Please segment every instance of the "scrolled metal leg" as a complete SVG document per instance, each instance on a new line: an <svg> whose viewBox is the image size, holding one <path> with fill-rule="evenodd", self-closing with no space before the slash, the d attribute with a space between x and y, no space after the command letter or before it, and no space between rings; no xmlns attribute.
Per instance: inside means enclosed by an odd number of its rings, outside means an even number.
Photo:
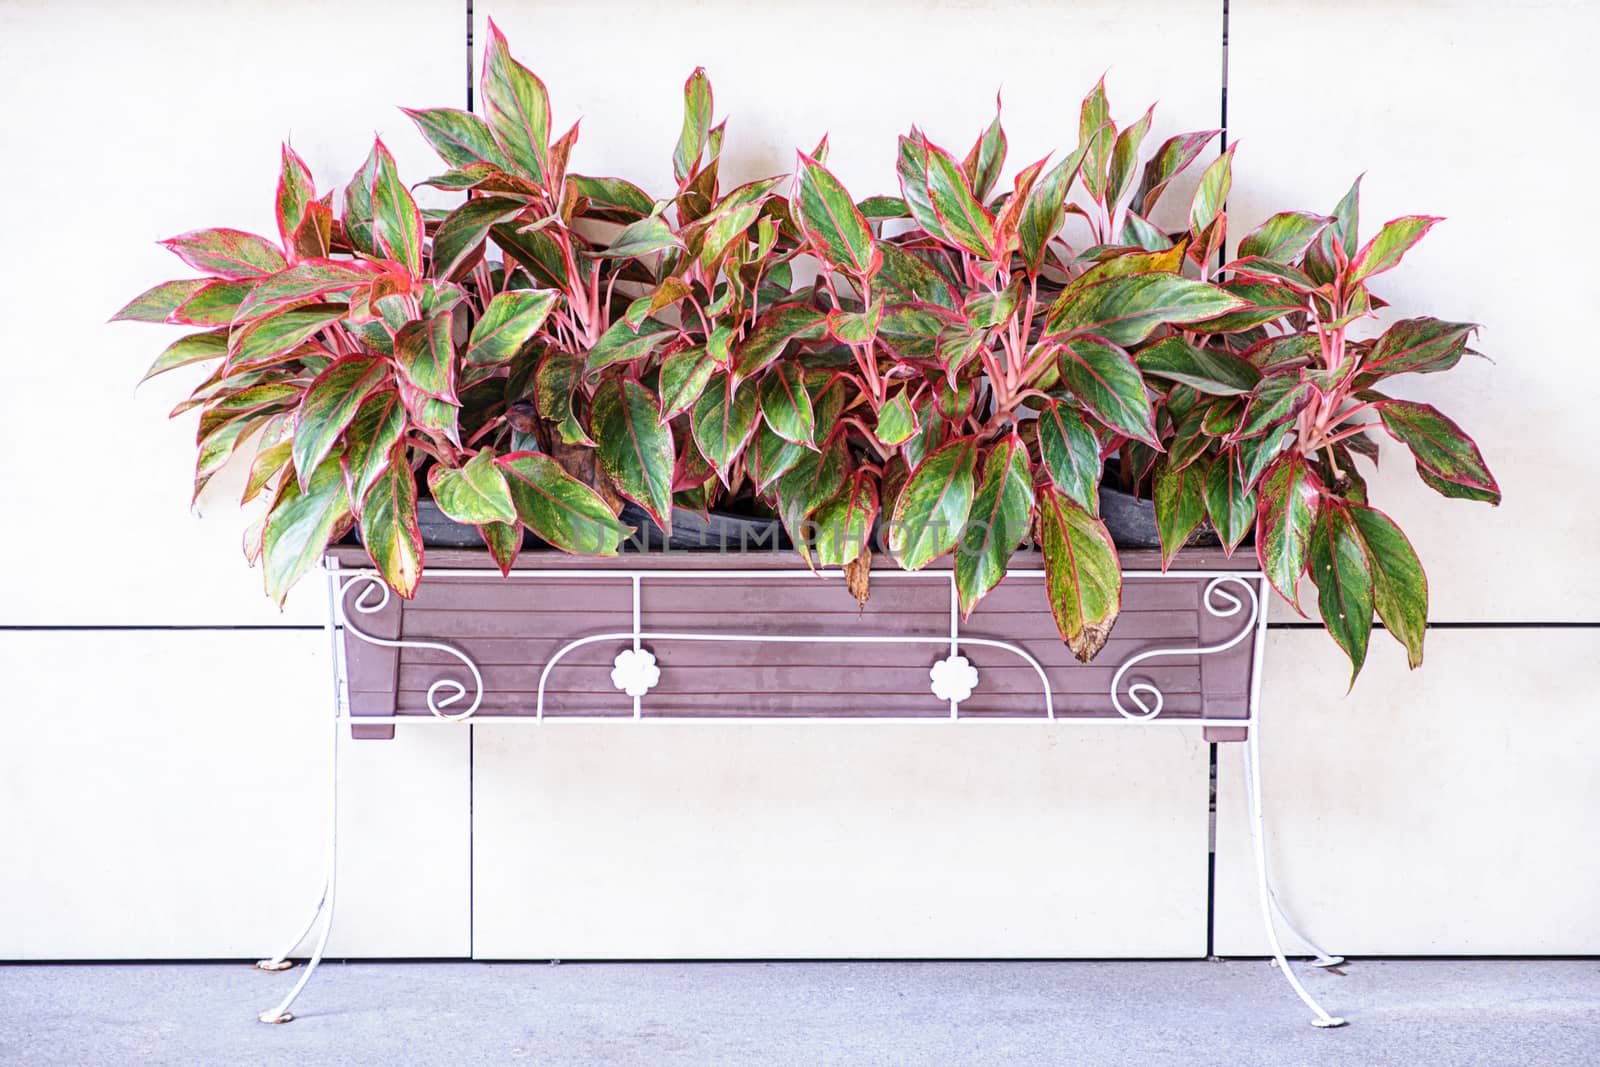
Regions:
<svg viewBox="0 0 1600 1067"><path fill-rule="evenodd" d="M295 1016L288 1010L303 990L323 958L330 937L336 905L337 873L337 836L340 729L339 719L335 715L332 724L331 764L329 782L326 875L323 894L311 921L287 949L271 960L258 964L266 969L281 969L286 957L304 938L320 918L321 924L313 952L299 978L287 995L276 1007L259 1013L259 1022L280 1024L291 1021Z"/></svg>
<svg viewBox="0 0 1600 1067"><path fill-rule="evenodd" d="M1244 753L1250 828L1256 863L1263 924L1275 963L1301 1001L1316 1014L1311 1025L1320 1028L1335 1028L1347 1025L1347 1020L1329 1014L1307 990L1290 966L1281 946L1273 916L1282 914L1282 908L1277 904L1268 876L1259 756L1260 718L1248 730ZM1320 949L1316 949L1321 959L1335 960Z"/></svg>

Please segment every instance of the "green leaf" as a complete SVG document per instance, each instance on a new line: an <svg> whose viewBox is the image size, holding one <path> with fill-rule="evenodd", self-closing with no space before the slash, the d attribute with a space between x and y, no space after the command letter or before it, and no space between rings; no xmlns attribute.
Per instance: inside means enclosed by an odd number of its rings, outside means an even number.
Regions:
<svg viewBox="0 0 1600 1067"><path fill-rule="evenodd" d="M1031 275L1036 275L1043 264L1048 243L1060 228L1065 218L1066 197L1073 181L1081 170L1087 149L1082 145L1038 180L1029 196L1018 225L1019 249Z"/></svg>
<svg viewBox="0 0 1600 1067"><path fill-rule="evenodd" d="M623 179L570 175L567 180L572 189L590 203L590 215L607 221L627 223L649 215L653 209L653 203L648 194L632 183Z"/></svg>
<svg viewBox="0 0 1600 1067"><path fill-rule="evenodd" d="M848 447L843 437L838 436L820 452L802 449L800 457L789 470L777 478L774 490L778 499L780 517L793 542L809 565L815 566L809 548L815 539L813 529L807 529L806 523L809 516L843 487L850 462Z"/></svg>
<svg viewBox="0 0 1600 1067"><path fill-rule="evenodd" d="M905 218L909 218L909 210L903 198L888 196L873 196L858 202L857 207L865 218L871 221L878 221Z"/></svg>
<svg viewBox="0 0 1600 1067"><path fill-rule="evenodd" d="M1047 335L1064 336L1079 333L1092 333L1118 345L1129 346L1144 340L1161 325L1196 322L1247 306L1246 301L1216 286L1174 274L1157 272L1121 275L1065 293L1052 305L1046 325Z"/></svg>
<svg viewBox="0 0 1600 1067"><path fill-rule="evenodd" d="M519 521L511 523L487 523L478 528L487 549L503 576L509 575L522 547L523 537L523 529Z"/></svg>
<svg viewBox="0 0 1600 1067"><path fill-rule="evenodd" d="M385 388L371 394L361 402L349 424L341 464L350 499L358 501L363 499L391 459L405 429L405 413L397 390Z"/></svg>
<svg viewBox="0 0 1600 1067"><path fill-rule="evenodd" d="M481 84L481 94L487 119L495 140L515 169L542 185L548 181L550 112L547 92L542 82L527 69L512 59L504 36L490 19L489 25L490 39L485 55Z"/></svg>
<svg viewBox="0 0 1600 1067"><path fill-rule="evenodd" d="M1116 345L1095 337L1080 335L1061 348L1057 359L1062 382L1095 418L1112 430L1152 445L1158 445L1152 410L1139 369L1125 351Z"/></svg>
<svg viewBox="0 0 1600 1067"><path fill-rule="evenodd" d="M1370 373L1390 375L1406 372L1432 373L1453 367L1460 359L1473 332L1478 328L1475 324L1446 322L1428 316L1398 321L1383 334L1363 361L1363 370Z"/></svg>
<svg viewBox="0 0 1600 1067"><path fill-rule="evenodd" d="M1157 528L1161 545L1163 570L1167 569L1205 516L1203 488L1205 472L1201 464L1193 463L1178 468L1169 460L1158 465L1153 488L1153 501Z"/></svg>
<svg viewBox="0 0 1600 1067"><path fill-rule="evenodd" d="M1258 257L1284 264L1292 264L1334 219L1303 211L1289 211L1273 215L1240 241L1237 252L1238 257Z"/></svg>
<svg viewBox="0 0 1600 1067"><path fill-rule="evenodd" d="M724 484L731 484L731 469L755 428L758 414L758 390L755 382L748 379L735 385L733 379L725 376L719 385L713 385L704 392L694 406L691 417L692 434L701 452L715 467Z"/></svg>
<svg viewBox="0 0 1600 1067"><path fill-rule="evenodd" d="M145 291L122 307L109 321L134 321L164 323L169 322L173 313L209 283L209 279L188 279L164 282Z"/></svg>
<svg viewBox="0 0 1600 1067"><path fill-rule="evenodd" d="M879 441L888 446L897 446L909 439L918 429L918 421L910 403L909 390L901 390L888 399L879 412L874 432Z"/></svg>
<svg viewBox="0 0 1600 1067"><path fill-rule="evenodd" d="M476 163L487 163L503 170L509 170L511 165L496 143L488 125L479 117L468 112L450 108L418 109L403 109L445 163L452 167L464 167Z"/></svg>
<svg viewBox="0 0 1600 1067"><path fill-rule="evenodd" d="M676 179L681 183L695 172L706 145L713 116L713 99L712 88L703 68L697 68L685 82L684 92L685 108L682 129L673 156L673 166Z"/></svg>
<svg viewBox="0 0 1600 1067"><path fill-rule="evenodd" d="M915 255L892 243L879 241L877 246L882 256L882 265L874 280L874 293L887 296L893 302L909 301L930 303L953 310L955 306L948 281L929 265Z"/></svg>
<svg viewBox="0 0 1600 1067"><path fill-rule="evenodd" d="M647 510L666 533L670 534L674 453L671 429L662 423L655 395L638 381L609 377L596 390L591 407L590 424L601 466L622 495Z"/></svg>
<svg viewBox="0 0 1600 1067"><path fill-rule="evenodd" d="M436 465L429 470L428 481L430 492L436 504L445 515L459 523L480 525L491 522L515 522L518 516L505 475L496 463L493 448L483 448L460 467Z"/></svg>
<svg viewBox="0 0 1600 1067"><path fill-rule="evenodd" d="M187 335L170 344L157 358L140 380L140 384L159 374L179 367L220 358L227 356L228 342L228 330L220 329Z"/></svg>
<svg viewBox="0 0 1600 1067"><path fill-rule="evenodd" d="M240 306L236 315L236 321L248 320L275 309L340 292L347 292L371 285L378 268L363 262L326 259L307 259L258 283Z"/></svg>
<svg viewBox="0 0 1600 1067"><path fill-rule="evenodd" d="M665 250L683 247L683 242L664 219L659 216L649 216L626 226L600 255L614 258L637 257Z"/></svg>
<svg viewBox="0 0 1600 1067"><path fill-rule="evenodd" d="M491 237L507 256L528 271L541 287L568 290L575 280L569 277L561 248L549 234L541 230L518 232L512 225L503 223L491 227Z"/></svg>
<svg viewBox="0 0 1600 1067"><path fill-rule="evenodd" d="M287 266L282 254L274 244L262 237L234 229L216 228L191 231L159 242L195 269L217 277L233 280L248 280L277 273ZM138 299L143 300L152 295L148 293Z"/></svg>
<svg viewBox="0 0 1600 1067"><path fill-rule="evenodd" d="M572 400L579 381L579 355L552 347L543 356L535 372L534 387L536 407L542 417L558 424L561 439L568 444L593 444L575 414Z"/></svg>
<svg viewBox="0 0 1600 1067"><path fill-rule="evenodd" d="M402 264L413 275L421 274L423 228L419 211L408 189L400 177L393 157L379 137L373 150L376 161L371 197L373 214L374 240L388 258Z"/></svg>
<svg viewBox="0 0 1600 1067"><path fill-rule="evenodd" d="M292 456L300 487L304 490L353 418L362 400L392 376L385 360L364 356L345 356L333 362L311 383L299 405Z"/></svg>
<svg viewBox="0 0 1600 1067"><path fill-rule="evenodd" d="M1421 665L1428 609L1428 591L1427 580L1420 561L1406 536L1388 516L1375 509L1351 503L1347 510L1366 550L1374 584L1373 601L1379 617L1388 631L1406 648L1411 670Z"/></svg>
<svg viewBox="0 0 1600 1067"><path fill-rule="evenodd" d="M495 295L481 317L473 326L466 351L466 363L476 366L490 366L508 361L514 357L542 325L561 294L553 290L504 291Z"/></svg>
<svg viewBox="0 0 1600 1067"><path fill-rule="evenodd" d="M1399 264L1405 253L1421 239L1442 218L1426 216L1406 216L1388 222L1356 255L1351 265L1347 285L1353 285L1367 278L1391 269Z"/></svg>
<svg viewBox="0 0 1600 1067"><path fill-rule="evenodd" d="M254 281L237 281L219 280L207 284L196 292L170 315L172 320L196 325L222 326L232 324L239 307L256 285Z"/></svg>
<svg viewBox="0 0 1600 1067"><path fill-rule="evenodd" d="M1004 165L1007 147L1007 139L1000 122L1000 98L997 92L996 103L996 116L974 144L962 165L962 170L976 198L980 201L986 200L992 191Z"/></svg>
<svg viewBox="0 0 1600 1067"><path fill-rule="evenodd" d="M1278 456L1294 442L1295 436L1288 427L1282 427L1262 435L1237 442L1237 448L1240 477L1244 484L1254 487L1261 476Z"/></svg>
<svg viewBox="0 0 1600 1067"><path fill-rule="evenodd" d="M717 364L707 355L703 345L671 353L663 359L660 370L659 387L662 404L661 418L668 419L690 409L704 392L713 374L717 369Z"/></svg>
<svg viewBox="0 0 1600 1067"><path fill-rule="evenodd" d="M1056 488L1092 515L1098 513L1098 488L1101 476L1102 462L1099 441L1078 410L1064 400L1052 399L1040 410L1037 422L1039 445L1042 462Z"/></svg>
<svg viewBox="0 0 1600 1067"><path fill-rule="evenodd" d="M643 320L637 330L620 318L608 328L589 351L585 366L585 373L590 375L612 364L630 362L648 355L668 339L666 335L677 333L677 328L654 319Z"/></svg>
<svg viewBox="0 0 1600 1067"><path fill-rule="evenodd" d="M1095 201L1104 204L1110 160L1116 134L1116 126L1112 120L1102 77L1084 99L1080 107L1079 130L1080 145L1086 153L1083 175L1085 187Z"/></svg>
<svg viewBox="0 0 1600 1067"><path fill-rule="evenodd" d="M980 599L1003 579L1011 556L1029 533L1034 503L1032 478L1026 446L1014 432L996 443L985 461L982 483L975 495L954 559L954 574L962 616L969 616Z"/></svg>
<svg viewBox="0 0 1600 1067"><path fill-rule="evenodd" d="M1374 606L1374 578L1361 535L1347 507L1342 504L1330 504L1322 509L1312 534L1309 564L1311 576L1318 588L1318 607L1327 630L1351 660L1351 686L1364 663L1371 629Z"/></svg>
<svg viewBox="0 0 1600 1067"><path fill-rule="evenodd" d="M1144 115L1132 125L1125 128L1116 136L1111 156L1106 199L1107 204L1115 204L1119 202L1131 183L1135 167L1138 161L1138 151L1151 125L1154 109L1153 105Z"/></svg>
<svg viewBox="0 0 1600 1067"><path fill-rule="evenodd" d="M1320 493L1301 455L1293 451L1272 467L1260 485L1256 526L1256 550L1263 571L1279 594L1303 615L1298 602L1298 580L1306 565L1312 532L1321 502Z"/></svg>
<svg viewBox="0 0 1600 1067"><path fill-rule="evenodd" d="M405 458L405 445L397 444L391 459L362 498L358 516L363 543L370 557L387 584L404 599L413 598L423 567L424 547L417 519L417 492L415 475Z"/></svg>
<svg viewBox="0 0 1600 1067"><path fill-rule="evenodd" d="M1231 190L1231 163L1236 144L1228 147L1205 171L1192 200L1190 212L1190 228L1192 233L1198 234L1207 229L1221 212Z"/></svg>
<svg viewBox="0 0 1600 1067"><path fill-rule="evenodd" d="M867 310L859 312L837 309L828 314L828 330L830 335L841 344L855 346L870 344L875 338L882 319L884 307L882 301L874 301Z"/></svg>
<svg viewBox="0 0 1600 1067"><path fill-rule="evenodd" d="M1409 448L1426 483L1444 496L1482 501L1498 505L1502 494L1476 445L1455 423L1429 404L1383 398L1378 403L1378 412L1386 430Z"/></svg>
<svg viewBox="0 0 1600 1067"><path fill-rule="evenodd" d="M793 204L795 219L804 233L811 250L829 265L861 277L870 277L881 266L881 256L868 225L846 190L830 172L814 159L799 152Z"/></svg>
<svg viewBox="0 0 1600 1067"><path fill-rule="evenodd" d="M295 348L324 328L346 316L349 311L347 304L307 306L280 312L258 320L245 330L234 335L229 346L233 351L230 368L235 371L249 369L272 362L276 357Z"/></svg>
<svg viewBox="0 0 1600 1067"><path fill-rule="evenodd" d="M816 451L804 445L787 441L776 434L764 422L759 424L746 453L748 470L758 493L766 493L778 479L792 470L804 457L817 455Z"/></svg>
<svg viewBox="0 0 1600 1067"><path fill-rule="evenodd" d="M303 161L286 142L282 145L280 177L276 192L275 210L283 248L292 248L294 235L301 223L307 206L315 200L314 182L309 170Z"/></svg>
<svg viewBox="0 0 1600 1067"><path fill-rule="evenodd" d="M1302 380L1298 374L1290 373L1264 378L1251 394L1240 428L1236 432L1236 437L1241 439L1255 437L1268 429L1285 423L1297 416L1317 394L1312 382Z"/></svg>
<svg viewBox="0 0 1600 1067"><path fill-rule="evenodd" d="M1278 321L1291 314L1305 310L1305 300L1293 291L1276 285L1262 282L1230 279L1223 287L1229 292L1247 301L1247 305L1239 310L1191 324L1189 328L1196 333L1208 334L1239 333L1247 332Z"/></svg>
<svg viewBox="0 0 1600 1067"><path fill-rule="evenodd" d="M395 360L403 376L421 392L449 403L457 403L456 386L455 350L452 340L453 312L447 310L426 320L407 323L395 336Z"/></svg>
<svg viewBox="0 0 1600 1067"><path fill-rule="evenodd" d="M1230 555L1248 533L1255 520L1257 508L1257 494L1255 488L1245 481L1236 458L1231 452L1224 452L1214 457L1206 470L1203 490L1207 514L1225 549Z"/></svg>
<svg viewBox="0 0 1600 1067"><path fill-rule="evenodd" d="M1139 188L1132 201L1142 216L1149 216L1171 180L1189 166L1221 131L1213 129L1179 134L1164 142L1146 165Z"/></svg>
<svg viewBox="0 0 1600 1067"><path fill-rule="evenodd" d="M818 565L825 567L840 567L857 559L864 548L869 548L874 525L879 509L879 499L876 483L866 471L857 471L839 491L822 502L815 510L813 518L816 528L814 542Z"/></svg>
<svg viewBox="0 0 1600 1067"><path fill-rule="evenodd" d="M734 357L734 376L741 379L753 376L779 357L791 341L817 340L822 337L826 328L826 313L804 304L789 304L772 308L763 313L737 350Z"/></svg>
<svg viewBox="0 0 1600 1067"><path fill-rule="evenodd" d="M933 304L912 303L887 307L878 325L876 337L878 343L903 360L940 360L939 340L946 332L962 328L965 320L958 313Z"/></svg>
<svg viewBox="0 0 1600 1067"><path fill-rule="evenodd" d="M814 446L815 416L812 402L806 387L804 371L799 365L790 360L773 365L762 378L759 390L759 404L767 425L780 437L799 444Z"/></svg>
<svg viewBox="0 0 1600 1067"><path fill-rule="evenodd" d="M502 197L481 197L468 200L453 211L441 222L432 240L433 274L441 278L458 278L470 264L493 228L514 218L521 213L525 205L519 201Z"/></svg>
<svg viewBox="0 0 1600 1067"><path fill-rule="evenodd" d="M889 548L905 570L917 570L949 551L957 544L971 508L974 494L975 439L963 436L930 453L914 470L896 501L889 536Z"/></svg>
<svg viewBox="0 0 1600 1067"><path fill-rule="evenodd" d="M960 166L950 154L930 143L926 144L926 177L928 198L940 227L931 232L933 236L981 257L989 257L994 235L994 219L975 197Z"/></svg>
<svg viewBox="0 0 1600 1067"><path fill-rule="evenodd" d="M1179 383L1209 395L1227 396L1249 394L1260 380L1260 372L1243 359L1216 349L1199 347L1179 336L1171 336L1143 349L1137 355L1137 365L1145 375Z"/></svg>
<svg viewBox="0 0 1600 1067"><path fill-rule="evenodd" d="M898 142L897 173L907 210L920 228L931 235L941 232L941 225L931 203L927 182L927 166L928 146L921 134L913 128L912 137L902 136Z"/></svg>
<svg viewBox="0 0 1600 1067"><path fill-rule="evenodd" d="M290 588L318 563L335 531L350 514L350 505L337 459L329 458L321 463L304 484L288 478L264 523L262 545L263 574L266 591L281 607Z"/></svg>
<svg viewBox="0 0 1600 1067"><path fill-rule="evenodd" d="M1120 563L1110 535L1103 523L1060 491L1050 488L1042 491L1039 502L1040 547L1042 551L1048 596L1053 616L1061 636L1080 662L1090 662L1104 646L1120 609L1121 577Z"/></svg>
<svg viewBox="0 0 1600 1067"><path fill-rule="evenodd" d="M506 478L518 517L539 538L561 550L587 556L614 556L621 542L633 530L620 522L596 492L571 476L549 457L538 453L525 451L508 454L497 461Z"/></svg>

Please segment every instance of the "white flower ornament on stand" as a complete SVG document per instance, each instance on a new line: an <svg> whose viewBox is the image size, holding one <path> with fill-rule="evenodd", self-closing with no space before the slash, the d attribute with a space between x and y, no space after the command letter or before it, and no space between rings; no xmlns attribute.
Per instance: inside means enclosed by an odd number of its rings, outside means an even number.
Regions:
<svg viewBox="0 0 1600 1067"><path fill-rule="evenodd" d="M935 696L940 699L959 703L969 698L978 682L978 671L963 655L952 655L935 663L930 670L931 687Z"/></svg>
<svg viewBox="0 0 1600 1067"><path fill-rule="evenodd" d="M630 697L642 697L660 681L660 670L652 653L643 649L626 649L616 656L610 678L614 686Z"/></svg>

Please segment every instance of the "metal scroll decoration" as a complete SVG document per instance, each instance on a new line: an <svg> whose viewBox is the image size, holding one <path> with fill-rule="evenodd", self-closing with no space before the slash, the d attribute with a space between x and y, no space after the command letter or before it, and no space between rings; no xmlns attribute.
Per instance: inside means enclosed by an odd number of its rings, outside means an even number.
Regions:
<svg viewBox="0 0 1600 1067"><path fill-rule="evenodd" d="M1224 619L1236 616L1249 609L1239 630L1224 642L1202 647L1152 649L1132 656L1117 669L1110 686L1110 698L1114 709L1124 718L1139 721L1153 720L1160 715L1165 705L1165 696L1159 687L1148 680L1132 680L1126 689L1127 698L1137 707L1135 711L1124 705L1122 697L1123 680L1134 667L1148 660L1165 656L1202 656L1223 652L1238 645L1253 632L1261 607L1258 594L1253 583L1244 576L1224 575L1213 578L1206 586L1200 599L1204 610L1214 618ZM1229 585L1236 586L1244 592L1243 598L1229 589Z"/></svg>

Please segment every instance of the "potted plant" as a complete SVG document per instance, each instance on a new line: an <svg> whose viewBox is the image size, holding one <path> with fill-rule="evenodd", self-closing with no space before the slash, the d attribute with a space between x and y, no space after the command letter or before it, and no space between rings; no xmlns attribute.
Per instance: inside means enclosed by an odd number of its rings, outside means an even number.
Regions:
<svg viewBox="0 0 1600 1067"><path fill-rule="evenodd" d="M491 25L482 78L483 117L445 107L407 111L449 168L424 184L463 194L450 211L420 210L381 140L334 204L287 145L276 196L277 240L227 229L198 230L163 242L203 277L160 284L115 317L200 327L165 349L146 376L201 362L214 369L174 414L200 411L195 493L241 448L253 447L244 500L263 506L246 546L276 600L330 552L345 565L369 564L399 599L363 609L383 631L453 642L524 640L523 660L479 681L472 708L525 709L530 668L574 635L629 613L626 580L552 583L528 613L528 588L477 582L466 595L422 582L425 559L459 569L481 558L509 576L527 545L588 558L571 564L543 552L537 567L593 576L645 524L665 535L713 509L779 521L807 567L843 573L852 601L800 574L752 592L736 577L654 606L733 618L757 632L778 613L826 615L831 625L948 634L950 612L938 583L898 582L875 562L886 556L906 572L948 567L960 608L1031 652L1048 691L1105 694L1110 668L1072 668L1061 650L1087 665L1116 634L1130 651L1175 632L1202 642L1219 613L1199 577L1178 598L1123 578L1124 565L1250 570L1232 551L1253 533L1258 564L1289 602L1309 568L1323 621L1359 671L1374 613L1420 663L1427 583L1404 534L1368 503L1356 458L1373 459L1375 426L1411 448L1425 482L1447 495L1497 502L1499 491L1473 443L1434 408L1383 394L1388 376L1447 369L1468 352L1471 324L1407 318L1370 340L1351 333L1384 304L1367 290L1436 220L1399 218L1359 243L1355 189L1328 215L1284 212L1240 240L1237 259L1222 264L1233 150L1208 164L1178 234L1149 221L1174 177L1195 162L1219 131L1173 136L1139 165L1152 113L1119 128L1100 84L1083 101L1076 149L1026 165L1001 189L1007 141L998 116L960 157L913 129L898 144L899 195L853 198L826 167L828 140L797 154L795 172L724 189L718 173L724 135L703 70L688 78L670 195L657 200L629 181L571 170L577 126L557 135L544 88ZM807 676L753 658L720 664L680 700L804 710ZM381 712L437 710L422 658L387 648L352 666L354 700ZM1122 557L1100 508L1107 459L1128 491L1148 496L1161 550ZM1250 668L1247 646L1226 683L1189 664L1174 668L1167 709L1208 715L1241 702ZM578 656L556 708L608 690L607 659ZM429 512L474 531L484 554L429 550ZM1016 664L972 706L998 708L1038 682ZM927 677L927 648L882 647L888 680L897 665ZM760 562L696 560L695 569L795 568L789 554ZM1044 586L995 592L1009 570ZM1074 247L1061 234L1069 215L1090 238ZM1182 549L1205 527L1221 549Z"/></svg>

